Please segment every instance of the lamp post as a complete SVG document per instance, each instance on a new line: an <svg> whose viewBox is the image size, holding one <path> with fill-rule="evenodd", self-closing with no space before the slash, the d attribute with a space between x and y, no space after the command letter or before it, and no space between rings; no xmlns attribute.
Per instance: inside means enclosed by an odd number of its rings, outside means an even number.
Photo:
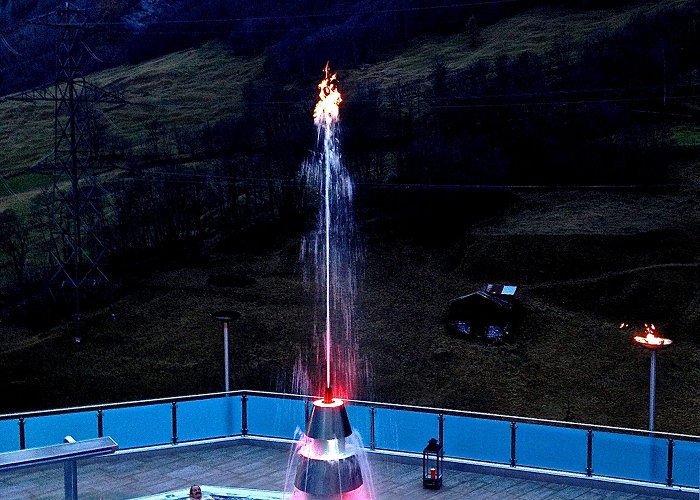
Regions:
<svg viewBox="0 0 700 500"><path fill-rule="evenodd" d="M666 347L672 344L672 340L662 337L656 336L656 329L654 325L645 324L644 336L634 336L633 342L651 351L650 376L649 420L649 430L654 432L655 414L655 396L656 374L656 359L657 351Z"/></svg>
<svg viewBox="0 0 700 500"><path fill-rule="evenodd" d="M225 391L229 393L230 389L229 362L229 336L228 323L237 319L240 317L240 312L229 310L224 310L222 311L216 311L210 315L223 323L224 343L224 361Z"/></svg>

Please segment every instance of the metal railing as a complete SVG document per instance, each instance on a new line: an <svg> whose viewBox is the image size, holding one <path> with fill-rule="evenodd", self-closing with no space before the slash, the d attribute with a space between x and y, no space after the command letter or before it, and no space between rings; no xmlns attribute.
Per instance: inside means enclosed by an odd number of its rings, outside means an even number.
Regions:
<svg viewBox="0 0 700 500"><path fill-rule="evenodd" d="M348 411L353 427L368 440L368 449L419 454L430 437L437 437L443 444L447 457L487 464L568 473L585 477L600 477L659 484L674 487L700 488L700 436L679 434L447 409L349 400ZM59 409L0 415L0 452L54 444L68 434L84 439L102 437L107 433L118 441L122 449L136 448L235 436L256 436L292 440L309 420L312 396L244 390Z"/></svg>

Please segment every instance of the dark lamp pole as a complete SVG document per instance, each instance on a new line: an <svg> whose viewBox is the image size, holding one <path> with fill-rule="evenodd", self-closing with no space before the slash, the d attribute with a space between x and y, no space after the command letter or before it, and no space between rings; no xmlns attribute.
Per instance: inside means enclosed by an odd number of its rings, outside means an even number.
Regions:
<svg viewBox="0 0 700 500"><path fill-rule="evenodd" d="M230 391L229 359L229 335L228 324L240 318L240 313L236 311L227 310L213 312L211 316L223 323L224 343L224 354L225 388L226 393Z"/></svg>

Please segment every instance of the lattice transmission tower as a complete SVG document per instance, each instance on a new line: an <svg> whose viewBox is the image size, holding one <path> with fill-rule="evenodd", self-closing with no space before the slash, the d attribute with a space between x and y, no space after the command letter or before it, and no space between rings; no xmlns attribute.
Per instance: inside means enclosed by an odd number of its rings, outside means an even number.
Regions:
<svg viewBox="0 0 700 500"><path fill-rule="evenodd" d="M27 102L45 102L54 104L54 147L50 159L33 167L35 171L51 175L53 184L46 191L50 259L54 268L50 284L53 293L59 291L68 292L68 300L72 301L75 342L81 342L81 306L87 289L109 284L109 279L103 267L107 248L103 234L106 225L105 216L106 193L99 178L109 168L102 163L95 150L91 127L91 112L99 104L122 105L126 103L120 96L87 82L82 69L86 55L95 56L84 41L84 34L97 25L88 23L83 10L65 2L54 11L29 21L34 24L58 29L56 45L56 77L53 86L35 89L19 93L10 99Z"/></svg>

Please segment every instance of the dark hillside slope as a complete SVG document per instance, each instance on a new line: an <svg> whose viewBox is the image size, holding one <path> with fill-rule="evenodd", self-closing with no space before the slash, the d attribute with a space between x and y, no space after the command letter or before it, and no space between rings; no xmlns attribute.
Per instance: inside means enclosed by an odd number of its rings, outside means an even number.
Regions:
<svg viewBox="0 0 700 500"><path fill-rule="evenodd" d="M700 130L698 126L697 1L540 3L512 2L515 12L494 9L492 18L436 12L428 8L367 14L359 9L348 17L311 9L320 2L294 2L282 13L299 31L281 33L266 19L245 18L258 41L237 50L238 14L224 10L210 14L198 9L226 8L226 2L117 3L134 25L113 48L117 57L138 59L159 42L163 51L180 43L197 45L132 65L122 65L90 74L94 82L124 94L135 105L96 112L98 152L116 166L103 178L111 195L104 219L109 222L113 281L123 285L111 306L84 310L84 342L75 346L68 314L49 318L49 310L16 291L40 289L49 275L39 193L46 178L27 174L26 166L52 154L52 110L30 105L0 104L0 168L4 175L2 209L16 209L0 219L15 231L2 231L0 345L0 412L211 391L222 388L221 327L209 317L212 310L234 308L243 313L233 332L234 387L290 391L294 360L313 334L312 287L301 278L298 241L315 214L297 174L316 137L310 116L322 67L339 50L339 80L346 99L342 111L342 156L358 182L358 209L366 247L365 273L359 292L357 329L375 381L357 397L635 427L645 426L649 357L631 346L630 331L617 329L620 322L653 322L676 342L659 359L658 429L699 434L700 327L698 257ZM517 283L524 312L521 327L511 342L497 347L448 337L443 320L448 302L489 282ZM174 15L187 5L191 16L233 16L227 22L177 24ZM12 244L30 241L28 262L13 263ZM250 16L270 2L229 2ZM445 26L412 23L413 15L426 19L452 14ZM364 31L384 16L391 18L390 26ZM368 2L342 2L331 9L370 6ZM199 42L222 34L229 42ZM169 7L145 12L144 5ZM371 41L387 35L386 45Z"/></svg>

